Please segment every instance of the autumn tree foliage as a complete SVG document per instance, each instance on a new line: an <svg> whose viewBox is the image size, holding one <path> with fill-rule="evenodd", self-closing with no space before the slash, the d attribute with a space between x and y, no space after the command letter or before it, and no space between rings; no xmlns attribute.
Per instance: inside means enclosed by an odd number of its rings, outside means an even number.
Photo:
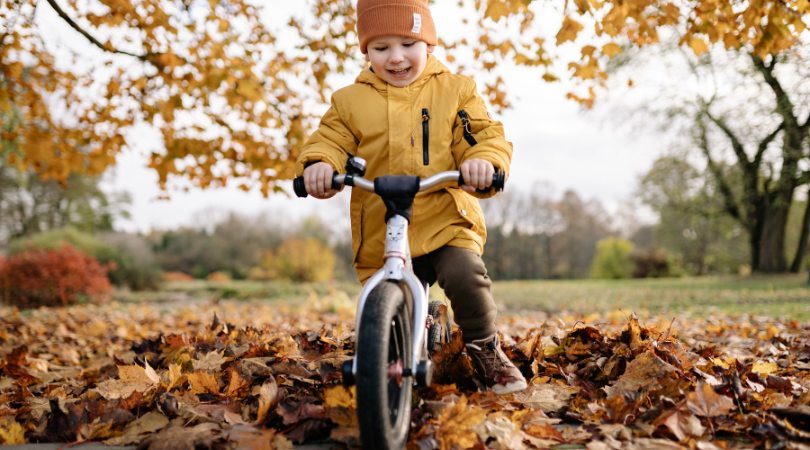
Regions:
<svg viewBox="0 0 810 450"><path fill-rule="evenodd" d="M312 282L332 280L336 261L334 253L323 243L314 237L304 238L292 235L285 239L275 252L267 250L262 262L263 267L271 274L300 282Z"/></svg>
<svg viewBox="0 0 810 450"><path fill-rule="evenodd" d="M115 163L116 154L129 145L125 132L137 123L147 123L160 132L164 146L153 150L150 165L159 174L162 187L174 176L200 187L221 186L232 180L245 190L258 185L265 195L280 189L276 181L292 177L292 162L316 118L310 105L325 102L331 90L329 75L346 71L349 64L359 65L353 3L348 0L309 0L309 14L291 19L284 30L270 30L261 19L262 7L242 0L202 1L137 0L118 2L103 0L97 2L16 0L0 5L0 105L4 141L18 143L19 151L8 160L63 182L71 172L97 174ZM797 44L805 28L806 0L781 0L773 2L714 1L621 0L565 2L555 37L540 31L535 21L542 3L531 0L461 0L456 7L470 14L463 19L476 36L442 41L449 63L457 62L459 70L492 70L504 62L541 69L545 82L569 76L582 83L569 97L590 106L607 77L603 64L626 47L655 44L665 28L681 30L681 43L700 53L716 45L731 49L744 49L767 65L771 55L779 55ZM36 10L49 8L93 51L73 54L75 65L59 64L52 49L45 45ZM503 80L498 77L484 83L484 94L497 109L509 105ZM565 45L579 49L576 60L568 61L552 47ZM284 44L279 36L285 32L297 33L297 42Z"/></svg>
<svg viewBox="0 0 810 450"><path fill-rule="evenodd" d="M62 306L72 304L82 299L99 299L110 292L111 286L107 276L109 266L102 265L95 258L83 254L66 243L59 249L33 248L6 258L0 256L0 303L28 308L44 306Z"/></svg>

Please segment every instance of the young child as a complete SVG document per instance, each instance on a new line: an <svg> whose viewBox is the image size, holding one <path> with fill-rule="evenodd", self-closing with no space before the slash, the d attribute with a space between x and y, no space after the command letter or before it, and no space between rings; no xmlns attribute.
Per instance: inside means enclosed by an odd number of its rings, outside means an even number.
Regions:
<svg viewBox="0 0 810 450"><path fill-rule="evenodd" d="M335 195L331 182L334 170L343 173L349 153L367 161L366 178L404 174L427 177L443 171L460 170L466 184L462 188L448 187L420 193L415 199L408 233L415 274L424 282L437 282L447 295L477 374L487 386L501 396L527 387L526 380L501 349L495 325L496 309L490 290L491 283L481 257L486 237L485 223L477 198L485 198L495 194L475 192L489 187L496 167L508 173L513 146L505 139L502 124L491 119L472 79L453 74L431 54L437 42L435 29L426 0L357 0L357 29L361 49L370 65L359 75L354 84L335 92L318 129L303 148L296 165L296 175L303 174L307 193L323 200ZM352 189L351 220L354 263L360 280L363 284L382 266L385 237L384 217L386 209L380 197L359 189Z"/></svg>

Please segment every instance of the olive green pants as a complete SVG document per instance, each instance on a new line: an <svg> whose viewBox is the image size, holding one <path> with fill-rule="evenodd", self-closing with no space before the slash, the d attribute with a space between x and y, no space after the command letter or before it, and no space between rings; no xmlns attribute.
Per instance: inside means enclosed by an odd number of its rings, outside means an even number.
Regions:
<svg viewBox="0 0 810 450"><path fill-rule="evenodd" d="M421 281L432 285L437 281L449 300L456 324L460 327L465 343L491 336L496 332L495 321L497 312L491 292L491 283L481 256L474 251L456 247L444 246L428 254L413 259L414 272Z"/></svg>

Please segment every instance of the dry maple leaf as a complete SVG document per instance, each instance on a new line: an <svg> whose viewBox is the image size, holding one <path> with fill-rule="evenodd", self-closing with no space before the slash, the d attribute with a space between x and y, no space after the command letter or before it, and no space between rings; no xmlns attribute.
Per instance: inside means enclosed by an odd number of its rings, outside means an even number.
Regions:
<svg viewBox="0 0 810 450"><path fill-rule="evenodd" d="M478 435L472 429L473 426L481 422L484 418L486 414L485 410L478 408L467 409L467 400L466 396L462 396L456 404L450 411L446 411L441 417L436 435L439 441L441 450L448 450L456 448L466 449L470 448L479 443Z"/></svg>
<svg viewBox="0 0 810 450"><path fill-rule="evenodd" d="M675 367L667 363L650 351L646 351L631 361L628 365L624 373L617 381L614 386L609 389L609 395L622 395L626 393L635 392L640 388L648 385L654 382L659 378L667 376L669 373L678 371Z"/></svg>
<svg viewBox="0 0 810 450"><path fill-rule="evenodd" d="M213 395L219 395L219 386L215 377L211 374L206 372L197 371L187 375L192 393L197 394L209 393Z"/></svg>
<svg viewBox="0 0 810 450"><path fill-rule="evenodd" d="M274 378L270 377L259 389L259 401L258 408L257 423L261 424L265 419L270 409L276 404L278 396L278 388Z"/></svg>
<svg viewBox="0 0 810 450"><path fill-rule="evenodd" d="M485 443L491 438L494 438L497 444L496 448L514 450L522 450L527 448L523 442L525 438L524 433L518 429L511 420L496 413L489 416L482 422L472 427L477 434L480 440Z"/></svg>
<svg viewBox="0 0 810 450"><path fill-rule="evenodd" d="M134 392L138 392L142 393L147 392L156 387L160 382L160 378L147 362L146 367L134 366L118 366L119 376L119 380L109 380L98 383L96 388L92 390L97 392L103 397L108 400L124 398L131 396Z"/></svg>
<svg viewBox="0 0 810 450"><path fill-rule="evenodd" d="M336 385L336 386L328 388L324 390L324 401L327 406L332 407L342 407L350 409L356 409L356 400L355 395L356 389L355 385L348 389L341 385Z"/></svg>
<svg viewBox="0 0 810 450"><path fill-rule="evenodd" d="M168 372L169 380L169 384L166 390L171 390L171 389L184 383L188 379L183 376L182 371L182 367L177 364L170 364Z"/></svg>
<svg viewBox="0 0 810 450"><path fill-rule="evenodd" d="M701 381L697 385L695 391L687 394L687 406L694 414L705 417L714 417L728 413L734 407L734 403L730 398L723 395L717 394L712 386Z"/></svg>
<svg viewBox="0 0 810 450"><path fill-rule="evenodd" d="M190 428L182 428L174 427L165 429L160 432L150 435L144 439L138 448L141 450L194 450L199 447L211 448L214 440L214 434L209 424L203 424Z"/></svg>
<svg viewBox="0 0 810 450"><path fill-rule="evenodd" d="M0 417L0 444L5 445L25 444L26 442L24 435L24 428L11 417L9 416Z"/></svg>
<svg viewBox="0 0 810 450"><path fill-rule="evenodd" d="M275 429L263 430L241 425L237 425L224 432L224 434L227 440L236 444L236 448L242 450L290 450L295 447L286 437L277 433Z"/></svg>
<svg viewBox="0 0 810 450"><path fill-rule="evenodd" d="M230 358L225 358L220 351L212 351L205 355L203 358L193 361L193 367L195 371L214 371L219 370L222 365L232 359Z"/></svg>
<svg viewBox="0 0 810 450"><path fill-rule="evenodd" d="M532 385L522 391L514 394L514 400L529 408L542 411L547 413L556 411L567 405L571 396L571 392L568 387L555 384L545 384L541 385Z"/></svg>
<svg viewBox="0 0 810 450"><path fill-rule="evenodd" d="M169 425L169 419L159 412L155 411L151 411L136 420L128 424L124 430L121 436L109 439L105 441L105 445L116 446L121 446L137 444L148 435L163 429Z"/></svg>

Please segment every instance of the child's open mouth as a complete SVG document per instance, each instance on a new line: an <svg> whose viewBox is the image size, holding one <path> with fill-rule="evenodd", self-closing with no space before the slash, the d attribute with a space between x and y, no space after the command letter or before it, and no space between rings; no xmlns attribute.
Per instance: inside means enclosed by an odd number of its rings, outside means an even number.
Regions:
<svg viewBox="0 0 810 450"><path fill-rule="evenodd" d="M402 77L406 76L409 72L411 68L409 68L411 67L399 70L388 70L389 73L396 77Z"/></svg>

